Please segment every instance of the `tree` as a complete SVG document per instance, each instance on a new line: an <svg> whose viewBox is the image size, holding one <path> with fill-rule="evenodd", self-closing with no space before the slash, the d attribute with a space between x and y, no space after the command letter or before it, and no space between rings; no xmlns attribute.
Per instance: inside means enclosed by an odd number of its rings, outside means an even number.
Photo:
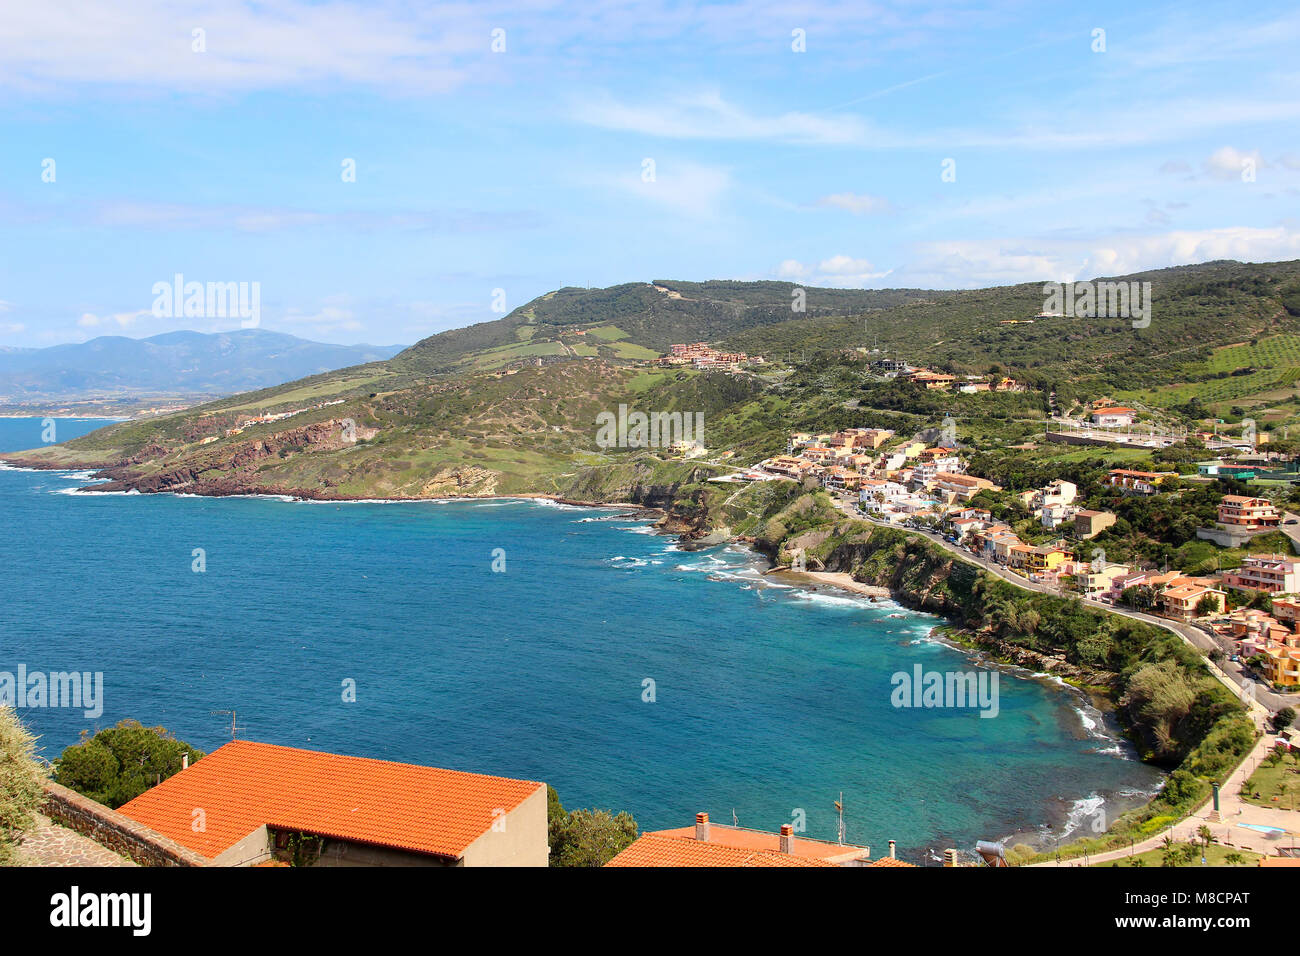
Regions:
<svg viewBox="0 0 1300 956"><path fill-rule="evenodd" d="M1212 594L1204 594L1198 601L1195 607L1195 613L1197 617L1205 617L1218 612L1220 605L1218 598Z"/></svg>
<svg viewBox="0 0 1300 956"><path fill-rule="evenodd" d="M176 739L163 727L146 728L136 721L125 720L88 738L84 731L80 742L67 748L55 764L55 778L57 782L111 808L118 808L181 770L187 754L191 763L201 758L203 753Z"/></svg>
<svg viewBox="0 0 1300 956"><path fill-rule="evenodd" d="M1249 608L1261 610L1267 613L1271 613L1272 609L1272 597L1268 592L1262 591L1255 591L1252 596L1249 603Z"/></svg>
<svg viewBox="0 0 1300 956"><path fill-rule="evenodd" d="M614 815L608 811L580 809L566 813L554 788L548 785L548 840L550 848L550 867L601 867L637 838L637 825L632 816L624 811Z"/></svg>
<svg viewBox="0 0 1300 956"><path fill-rule="evenodd" d="M1207 825L1201 825L1196 832L1206 850L1214 838L1212 832Z"/></svg>
<svg viewBox="0 0 1300 956"><path fill-rule="evenodd" d="M1155 604L1154 593L1151 587L1143 585L1136 585L1125 588L1121 593L1120 600L1125 605L1141 611L1146 611L1151 609Z"/></svg>
<svg viewBox="0 0 1300 956"><path fill-rule="evenodd" d="M24 833L31 829L43 798L42 781L47 773L35 756L35 738L18 719L14 709L0 706L0 865L8 865L13 861L15 847Z"/></svg>
<svg viewBox="0 0 1300 956"><path fill-rule="evenodd" d="M1273 717L1273 725L1276 731L1281 731L1292 725L1295 719L1296 713L1294 708L1287 706L1280 709Z"/></svg>
<svg viewBox="0 0 1300 956"><path fill-rule="evenodd" d="M1179 750L1177 735L1181 723L1191 713L1201 685L1172 658L1144 665L1135 671L1129 681L1121 702L1131 715L1149 729L1154 741L1157 758L1164 759L1175 756ZM1172 796L1176 790L1178 774L1172 774L1166 784L1166 791Z"/></svg>

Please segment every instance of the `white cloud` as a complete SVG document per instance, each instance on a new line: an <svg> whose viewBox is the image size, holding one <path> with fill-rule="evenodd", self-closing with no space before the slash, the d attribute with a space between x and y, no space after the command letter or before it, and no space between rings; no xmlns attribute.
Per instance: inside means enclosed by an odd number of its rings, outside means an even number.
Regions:
<svg viewBox="0 0 1300 956"><path fill-rule="evenodd" d="M663 96L635 105L604 95L577 102L569 111L572 121L614 131L681 140L756 141L816 146L844 146L872 149L999 149L1072 150L1087 148L1115 149L1202 136L1207 130L1250 124L1283 123L1300 119L1300 102L1280 94L1244 101L1238 97L1127 100L1102 104L1086 99L1046 112L1021 112L978 127L923 125L886 128L855 114L831 110L804 112L754 112L729 101L715 88L694 93Z"/></svg>
<svg viewBox="0 0 1300 956"><path fill-rule="evenodd" d="M293 229L335 227L356 231L401 230L462 234L468 232L491 232L538 226L541 220L538 215L527 210L499 210L452 208L428 210L324 212L303 209L237 206L226 204L209 205L136 202L106 202L95 207L93 214L96 223L112 226L164 227L182 229L234 229L242 232L261 233Z"/></svg>
<svg viewBox="0 0 1300 956"><path fill-rule="evenodd" d="M1265 167L1258 150L1242 151L1230 146L1224 146L1210 155L1205 163L1205 169L1208 175L1218 180L1241 180L1243 173L1247 168L1258 170Z"/></svg>
<svg viewBox="0 0 1300 956"><path fill-rule="evenodd" d="M842 209L846 210L856 215L868 215L888 213L894 211L894 205L886 198L865 194L856 194L847 192L828 195L818 200L818 205Z"/></svg>
<svg viewBox="0 0 1300 956"><path fill-rule="evenodd" d="M860 288L888 275L889 271L879 271L868 260L837 253L815 264L806 264L794 259L783 260L773 273L780 278L800 281L812 286L823 287Z"/></svg>
<svg viewBox="0 0 1300 956"><path fill-rule="evenodd" d="M444 11L422 10L395 3L312 3L305 0L282 0L269 4L199 0L139 0L87 3L76 0L44 0L39 4L7 4L0 39L0 84L31 91L90 85L210 93L260 89L308 88L331 83L353 83L388 89L435 92L454 88L465 80L467 59L488 49L488 35L465 6L452 6ZM203 31L203 52L194 51L195 29Z"/></svg>
<svg viewBox="0 0 1300 956"><path fill-rule="evenodd" d="M1300 230L1280 226L1270 228L1238 227L1204 230L1178 230L1142 235L1114 235L1083 239L982 239L919 243L911 249L908 261L890 274L890 284L931 288L966 288L1039 281L1075 281L1223 259L1257 262L1300 259Z"/></svg>
<svg viewBox="0 0 1300 956"><path fill-rule="evenodd" d="M560 8L550 0L523 3L455 0L429 5L392 0L104 0L43 0L38 4L8 3L0 33L0 83L31 92L68 87L134 89L215 94L231 91L317 88L327 83L358 84L394 92L445 92L482 77L506 77L521 64L535 69L543 60L558 61L565 67L614 61L628 45L658 44L690 49L696 57L723 50L727 55L789 55L790 28L804 27L816 52L840 51L843 63L859 62L863 49L914 48L926 38L964 40L971 25L998 19L996 13L980 9L958 10L934 0L919 5L913 0L828 0L792 7L783 0L755 0L703 5L657 0L592 2ZM491 29L506 29L506 54L490 53ZM205 29L206 53L192 52L193 29Z"/></svg>
<svg viewBox="0 0 1300 956"><path fill-rule="evenodd" d="M104 326L116 325L118 329L127 329L136 325L143 319L149 319L153 318L151 310L139 310L131 312L120 312L104 316L100 316L93 313L84 313L77 321L78 326L89 329Z"/></svg>
<svg viewBox="0 0 1300 956"><path fill-rule="evenodd" d="M791 111L783 113L754 114L727 101L717 89L657 99L652 103L637 105L618 102L608 96L592 99L576 104L571 111L572 118L578 122L606 129L674 139L769 141L823 145L862 143L868 141L869 131L864 121L853 115L818 115Z"/></svg>
<svg viewBox="0 0 1300 956"><path fill-rule="evenodd" d="M355 332L364 329L365 325L359 320L351 309L338 304L325 304L315 312L307 314L293 308L289 309L279 320L279 324L284 324L304 327L313 336L329 336L344 332Z"/></svg>

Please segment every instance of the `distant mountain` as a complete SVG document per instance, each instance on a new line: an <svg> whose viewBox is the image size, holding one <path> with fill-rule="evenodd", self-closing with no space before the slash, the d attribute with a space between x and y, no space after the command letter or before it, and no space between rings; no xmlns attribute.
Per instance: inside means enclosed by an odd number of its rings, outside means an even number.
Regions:
<svg viewBox="0 0 1300 956"><path fill-rule="evenodd" d="M345 367L387 360L402 350L402 346L338 345L314 342L286 334L262 329L243 329L226 333L170 332L142 339L113 336L99 337L86 342L38 349L0 349L0 401L23 402L152 395L224 395L262 388Z"/></svg>

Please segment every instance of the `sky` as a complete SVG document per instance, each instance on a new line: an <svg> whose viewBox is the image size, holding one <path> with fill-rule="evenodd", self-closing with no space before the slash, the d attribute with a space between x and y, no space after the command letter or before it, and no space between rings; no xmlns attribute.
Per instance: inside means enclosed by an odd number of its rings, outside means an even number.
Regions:
<svg viewBox="0 0 1300 956"><path fill-rule="evenodd" d="M1300 257L1300 9L1291 3L801 2L429 2L264 0L47 0L7 4L0 20L0 347L42 347L112 334L140 337L185 328L208 332L241 327L239 317L158 315L156 283L257 282L260 326L326 342L406 345L438 331L489 320L555 288L670 279L783 279L810 286L968 288L1027 281L1066 281L1225 258L1262 262Z"/></svg>

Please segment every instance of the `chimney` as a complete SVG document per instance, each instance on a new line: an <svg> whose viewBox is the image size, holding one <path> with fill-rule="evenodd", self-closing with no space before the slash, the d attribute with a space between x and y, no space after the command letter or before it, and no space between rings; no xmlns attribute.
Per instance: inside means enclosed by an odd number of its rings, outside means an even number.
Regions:
<svg viewBox="0 0 1300 956"><path fill-rule="evenodd" d="M896 841L891 839L888 842L889 853L888 854L890 858L896 858Z"/></svg>
<svg viewBox="0 0 1300 956"><path fill-rule="evenodd" d="M708 842L709 838L709 818L707 812L701 812L696 814L695 835L695 839L704 842Z"/></svg>
<svg viewBox="0 0 1300 956"><path fill-rule="evenodd" d="M188 752L182 754L182 768L183 770L188 768L189 761Z"/></svg>
<svg viewBox="0 0 1300 956"><path fill-rule="evenodd" d="M957 867L958 865L957 849L950 848L944 850L944 867Z"/></svg>
<svg viewBox="0 0 1300 956"><path fill-rule="evenodd" d="M779 844L780 853L794 854L793 824L782 824L780 831Z"/></svg>

